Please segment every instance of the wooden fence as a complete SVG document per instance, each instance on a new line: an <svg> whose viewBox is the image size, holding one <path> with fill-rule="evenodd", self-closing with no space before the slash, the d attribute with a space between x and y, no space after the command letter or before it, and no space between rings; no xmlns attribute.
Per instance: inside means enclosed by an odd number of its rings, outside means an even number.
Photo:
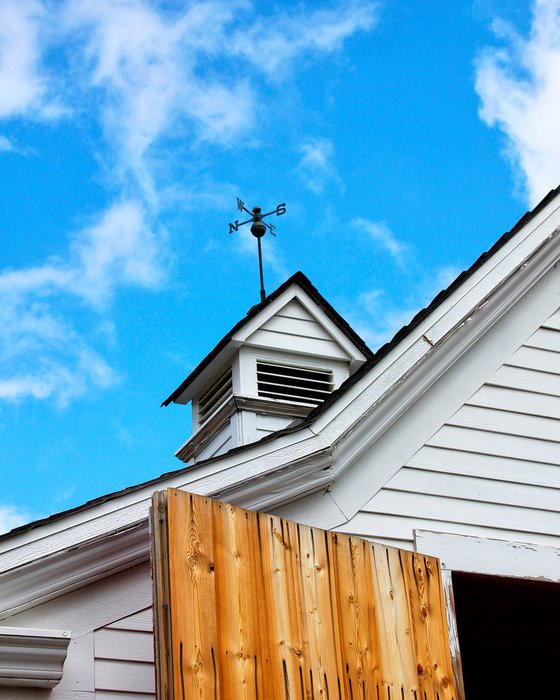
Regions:
<svg viewBox="0 0 560 700"><path fill-rule="evenodd" d="M177 490L153 494L152 525L159 699L288 700L320 698L326 700L452 700L455 694L441 579L438 559L302 525L275 516L250 511Z"/></svg>

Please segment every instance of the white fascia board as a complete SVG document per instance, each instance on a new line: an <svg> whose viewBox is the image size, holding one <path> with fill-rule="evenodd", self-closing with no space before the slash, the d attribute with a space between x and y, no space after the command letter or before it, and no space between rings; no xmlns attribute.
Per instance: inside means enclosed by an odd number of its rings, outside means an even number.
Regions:
<svg viewBox="0 0 560 700"><path fill-rule="evenodd" d="M62 678L63 666L71 636L70 631L56 630L29 629L14 627L0 627L0 687L26 687L51 688L58 684Z"/></svg>
<svg viewBox="0 0 560 700"><path fill-rule="evenodd" d="M560 584L560 549L555 547L494 539L421 530L414 530L415 551L438 557L445 568L454 571L479 574L504 576L555 582Z"/></svg>
<svg viewBox="0 0 560 700"><path fill-rule="evenodd" d="M346 335L336 325L306 292L298 285L294 283L266 308L261 311L238 332L233 338L238 344L245 343L247 339L292 300L296 298L315 319L333 338L343 349L353 361L365 362L366 358L363 354Z"/></svg>

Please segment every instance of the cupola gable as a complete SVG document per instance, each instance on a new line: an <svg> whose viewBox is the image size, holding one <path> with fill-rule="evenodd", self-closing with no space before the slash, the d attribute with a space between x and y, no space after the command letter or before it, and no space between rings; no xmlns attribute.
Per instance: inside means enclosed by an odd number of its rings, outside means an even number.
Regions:
<svg viewBox="0 0 560 700"><path fill-rule="evenodd" d="M324 401L372 355L365 344L301 273L296 274L251 311L239 322L163 404L192 402L193 412L192 436L175 455L186 463L195 463L226 452L234 447L254 442L301 419Z"/></svg>

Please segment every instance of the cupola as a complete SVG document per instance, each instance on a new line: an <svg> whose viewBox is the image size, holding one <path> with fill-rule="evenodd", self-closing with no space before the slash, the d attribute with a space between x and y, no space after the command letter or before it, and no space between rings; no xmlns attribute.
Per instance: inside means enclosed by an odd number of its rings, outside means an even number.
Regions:
<svg viewBox="0 0 560 700"><path fill-rule="evenodd" d="M373 354L364 343L302 273L298 272L247 314L218 344L162 405L192 403L192 435L175 455L184 462L191 464L222 454L233 448L257 441L305 417L325 400Z"/></svg>

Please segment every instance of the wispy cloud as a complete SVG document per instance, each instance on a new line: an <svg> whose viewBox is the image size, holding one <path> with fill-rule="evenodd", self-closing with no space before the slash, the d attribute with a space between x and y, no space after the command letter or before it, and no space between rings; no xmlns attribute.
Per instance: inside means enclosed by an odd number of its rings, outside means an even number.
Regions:
<svg viewBox="0 0 560 700"><path fill-rule="evenodd" d="M147 226L141 205L134 201L114 204L98 221L73 235L68 257L50 260L40 267L26 268L0 273L0 366L0 398L15 401L30 397L37 399L54 398L59 405L65 405L70 400L85 393L91 386L106 387L115 383L119 377L93 345L93 337L115 290L124 286L156 287L160 282L163 274L159 256L159 240ZM80 329L68 318L81 310L82 316L88 309L91 326Z"/></svg>
<svg viewBox="0 0 560 700"><path fill-rule="evenodd" d="M203 62L224 52L227 45L225 31L241 8L238 2L205 2L191 4L182 13L170 14L156 5L137 0L103 3L93 0L70 0L62 13L64 30L83 36L83 41L74 47L83 62L80 74L82 89L94 89L100 108L100 117L107 139L116 151L122 177L132 176L152 205L156 204L156 189L153 178L153 148L161 137L180 121L191 127L190 137L223 144L231 143L238 135L253 125L253 90L245 79L232 80L230 76L200 74Z"/></svg>
<svg viewBox="0 0 560 700"><path fill-rule="evenodd" d="M552 188L560 184L560 60L560 0L534 0L531 30L527 37L520 36L511 26L496 21L493 26L496 37L502 41L501 46L487 49L478 60L476 71L476 89L482 101L480 116L490 126L497 126L507 138L507 153L524 186L530 204L535 204Z"/></svg>
<svg viewBox="0 0 560 700"><path fill-rule="evenodd" d="M297 15L282 9L265 18L249 0L211 0L186 3L173 8L163 0L60 0L3 0L0 28L0 119L55 120L86 113L100 127L104 141L96 145L103 154L109 202L90 225L68 235L68 249L36 266L0 271L0 332L1 350L0 399L52 398L61 405L97 386L102 388L118 381L118 372L111 367L97 338L98 328L111 322L111 298L125 286L156 288L165 281L165 262L170 256L167 232L158 222L175 195L173 155L166 146L180 132L184 153L205 144L233 149L240 137L255 127L258 118L257 97L265 84L273 85L300 68L301 56L317 58L340 50L351 35L372 28L378 19L376 3L343 1L324 10L300 6ZM316 180L335 177L327 142L309 142L304 157ZM265 247L265 257L272 267L284 271L271 245ZM14 143L4 136L0 139L0 152L14 150ZM254 250L249 240L239 239L243 251ZM52 68L52 54L56 54L56 71Z"/></svg>
<svg viewBox="0 0 560 700"><path fill-rule="evenodd" d="M39 37L40 23L44 20L45 9L39 0L4 0L1 7L0 40L0 118L7 118L33 110L40 110L46 91L45 81L39 70Z"/></svg>
<svg viewBox="0 0 560 700"><path fill-rule="evenodd" d="M392 231L386 222L380 222L372 221L361 218L353 219L352 225L356 228L367 233L370 238L379 246L384 250L401 266L404 261L404 256L407 250L407 246L399 240Z"/></svg>
<svg viewBox="0 0 560 700"><path fill-rule="evenodd" d="M330 9L319 9L309 12L306 8L295 14L279 13L274 18L259 18L249 28L237 33L234 37L231 45L234 52L245 57L266 74L276 80L283 80L292 70L294 60L302 56L339 51L343 46L345 40L357 32L370 30L378 21L379 11L379 2L360 2L342 2Z"/></svg>
<svg viewBox="0 0 560 700"><path fill-rule="evenodd" d="M333 143L328 139L324 138L312 138L301 144L300 149L301 157L297 167L297 171L302 178L309 189L316 194L320 194L331 181L341 185L340 175L333 163L333 160L335 151Z"/></svg>

